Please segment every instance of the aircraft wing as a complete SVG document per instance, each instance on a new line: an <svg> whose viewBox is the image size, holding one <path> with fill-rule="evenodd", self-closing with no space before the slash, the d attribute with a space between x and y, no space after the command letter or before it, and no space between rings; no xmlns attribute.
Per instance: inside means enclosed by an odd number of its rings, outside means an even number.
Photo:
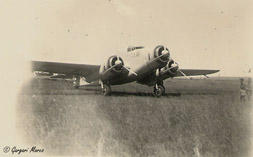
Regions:
<svg viewBox="0 0 253 157"><path fill-rule="evenodd" d="M83 64L65 63L52 62L36 61L32 61L32 71L40 71L52 73L56 73L70 75L78 75L86 78L87 81L91 81L99 79L99 73L100 65L91 65Z"/></svg>
<svg viewBox="0 0 253 157"><path fill-rule="evenodd" d="M182 73L183 73L187 76L203 75L206 75L214 73L219 72L219 70L210 70L196 69L180 69L180 70L176 75L175 77L184 76Z"/></svg>

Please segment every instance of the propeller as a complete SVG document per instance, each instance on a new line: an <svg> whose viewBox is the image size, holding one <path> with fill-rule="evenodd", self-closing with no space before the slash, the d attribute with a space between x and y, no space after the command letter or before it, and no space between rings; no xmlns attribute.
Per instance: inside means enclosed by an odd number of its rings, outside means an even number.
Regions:
<svg viewBox="0 0 253 157"><path fill-rule="evenodd" d="M115 61L115 65L122 65L122 67L129 71L131 73L132 73L137 76L137 74L133 71L128 68L123 64L122 63L121 59L120 61L118 54L117 56L117 60Z"/></svg>
<svg viewBox="0 0 253 157"><path fill-rule="evenodd" d="M191 79L189 77L178 68L178 70L182 75L188 79ZM169 69L171 70L171 69L176 67L177 65L178 67L178 63L174 62Z"/></svg>
<svg viewBox="0 0 253 157"><path fill-rule="evenodd" d="M117 60L115 61L115 65L119 65L123 63L122 62L119 58L119 56L117 56Z"/></svg>
<svg viewBox="0 0 253 157"><path fill-rule="evenodd" d="M163 46L164 50L161 51L161 55L164 59L169 58L169 52L165 46Z"/></svg>
<svg viewBox="0 0 253 157"><path fill-rule="evenodd" d="M169 69L170 70L178 66L179 65L175 62L174 62Z"/></svg>
<svg viewBox="0 0 253 157"><path fill-rule="evenodd" d="M190 79L188 76L179 69L178 70L179 72L188 79Z"/></svg>
<svg viewBox="0 0 253 157"><path fill-rule="evenodd" d="M170 68L167 68L170 70L176 67L178 67L178 63L174 62L173 65L172 63ZM187 75L178 68L177 70L185 77L188 79L190 79Z"/></svg>
<svg viewBox="0 0 253 157"><path fill-rule="evenodd" d="M123 67L131 73L132 73L137 76L137 74L133 71L123 65Z"/></svg>
<svg viewBox="0 0 253 157"><path fill-rule="evenodd" d="M167 53L166 48L164 45L163 48L164 50L161 51L161 55L165 55Z"/></svg>

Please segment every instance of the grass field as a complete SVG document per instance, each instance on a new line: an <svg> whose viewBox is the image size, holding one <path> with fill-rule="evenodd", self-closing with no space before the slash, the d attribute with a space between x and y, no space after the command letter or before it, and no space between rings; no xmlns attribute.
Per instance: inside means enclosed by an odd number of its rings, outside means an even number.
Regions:
<svg viewBox="0 0 253 157"><path fill-rule="evenodd" d="M46 80L34 78L22 88L19 95L17 113L17 121L19 132L21 132L25 141L29 144L43 146L47 155L70 155L93 156L230 156L249 156L249 151L251 147L251 122L252 106L249 95L245 101L239 100L239 94L240 84L239 79L196 79L190 80L180 79L176 79L165 81L166 90L167 94L159 99L152 95L153 88L135 84L130 84L112 87L113 92L111 96L107 97L101 96L99 87L83 87L78 90L74 90L70 82Z"/></svg>

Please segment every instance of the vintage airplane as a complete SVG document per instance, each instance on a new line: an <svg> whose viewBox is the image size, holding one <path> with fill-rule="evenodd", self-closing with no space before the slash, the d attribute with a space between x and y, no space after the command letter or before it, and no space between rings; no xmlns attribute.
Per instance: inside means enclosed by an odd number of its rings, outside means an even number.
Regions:
<svg viewBox="0 0 253 157"><path fill-rule="evenodd" d="M181 76L185 76L186 77L196 75L203 75L207 77L206 75L218 72L220 70L212 70L190 69L180 69L177 63L170 57L169 49L162 45L159 45L152 49L147 49L142 46L132 47L128 47L124 60L123 57L118 55L113 55L108 58L106 62L100 65L75 64L69 63L46 62L42 61L32 61L32 71L37 71L51 73L57 73L61 76L62 75L73 78L73 84L75 88L80 88L80 78L84 79L86 82L91 83L98 80L101 86L103 95L107 96L111 94L111 85L118 85L132 82L136 81L137 83L146 85L150 86L154 86L154 94L159 97L165 93L165 88L163 85L163 80L170 78Z"/></svg>

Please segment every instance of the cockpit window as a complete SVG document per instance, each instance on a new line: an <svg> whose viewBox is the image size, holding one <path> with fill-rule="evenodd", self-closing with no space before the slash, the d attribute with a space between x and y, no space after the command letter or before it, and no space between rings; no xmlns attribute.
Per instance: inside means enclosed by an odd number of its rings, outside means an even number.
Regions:
<svg viewBox="0 0 253 157"><path fill-rule="evenodd" d="M143 46L139 46L133 47L135 46L130 46L127 48L127 52L129 52L133 51L137 49L143 49L145 47Z"/></svg>

